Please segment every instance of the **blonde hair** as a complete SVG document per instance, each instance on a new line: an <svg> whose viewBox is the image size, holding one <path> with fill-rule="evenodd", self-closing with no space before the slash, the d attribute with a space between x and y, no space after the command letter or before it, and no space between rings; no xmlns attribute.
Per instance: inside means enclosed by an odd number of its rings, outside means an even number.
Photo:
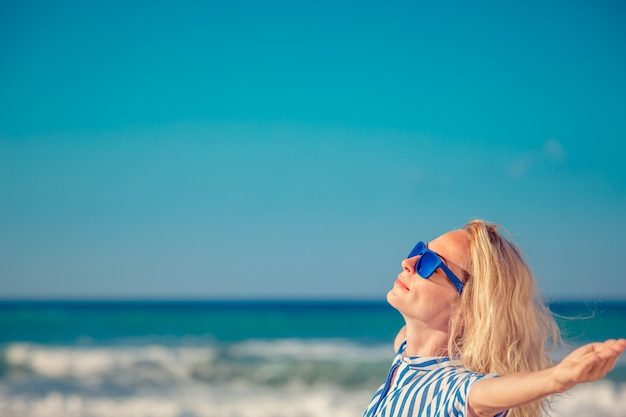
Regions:
<svg viewBox="0 0 626 417"><path fill-rule="evenodd" d="M452 317L448 351L453 356L460 357L465 368L481 374L492 373L503 374L540 370L553 365L547 353L551 344L552 350L560 340L560 332L550 312L539 296L532 273L515 245L502 236L497 225L480 220L474 220L465 225L463 229L470 233L470 257L463 293ZM509 417L536 417L549 409L549 401L536 401L509 411Z"/></svg>

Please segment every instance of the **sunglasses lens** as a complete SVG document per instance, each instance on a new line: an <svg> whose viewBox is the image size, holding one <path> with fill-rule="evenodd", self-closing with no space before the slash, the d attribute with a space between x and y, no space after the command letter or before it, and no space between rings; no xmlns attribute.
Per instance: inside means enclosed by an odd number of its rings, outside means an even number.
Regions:
<svg viewBox="0 0 626 417"><path fill-rule="evenodd" d="M419 260L416 266L417 271L422 278L428 278L432 275L435 270L438 263L437 257L433 254L429 252L425 252Z"/></svg>

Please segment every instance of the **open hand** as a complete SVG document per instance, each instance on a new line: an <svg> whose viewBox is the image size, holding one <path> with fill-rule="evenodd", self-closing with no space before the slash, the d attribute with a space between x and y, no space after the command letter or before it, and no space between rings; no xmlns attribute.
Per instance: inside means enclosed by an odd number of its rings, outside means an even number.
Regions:
<svg viewBox="0 0 626 417"><path fill-rule="evenodd" d="M557 392L563 392L580 383L593 381L603 377L613 369L618 358L626 349L626 339L611 340L603 342L591 343L578 348L565 357L561 362L552 369L552 377L555 384Z"/></svg>

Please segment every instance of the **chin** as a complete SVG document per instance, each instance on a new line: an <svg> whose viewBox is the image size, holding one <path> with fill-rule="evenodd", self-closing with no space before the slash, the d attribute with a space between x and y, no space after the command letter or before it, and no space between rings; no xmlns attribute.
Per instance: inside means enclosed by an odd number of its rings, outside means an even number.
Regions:
<svg viewBox="0 0 626 417"><path fill-rule="evenodd" d="M398 309L398 303L399 301L396 294L395 294L393 289L387 293L386 299L389 304L396 309Z"/></svg>

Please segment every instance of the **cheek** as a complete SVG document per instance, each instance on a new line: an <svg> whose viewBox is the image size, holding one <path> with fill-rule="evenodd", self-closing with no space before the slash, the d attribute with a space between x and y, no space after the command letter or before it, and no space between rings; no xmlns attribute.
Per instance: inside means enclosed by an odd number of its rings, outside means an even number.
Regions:
<svg viewBox="0 0 626 417"><path fill-rule="evenodd" d="M387 300L389 304L405 316L427 321L432 320L439 319L443 316L450 314L451 308L456 299L456 293L440 286L427 285L414 289L410 293L399 291L398 287L387 292Z"/></svg>

